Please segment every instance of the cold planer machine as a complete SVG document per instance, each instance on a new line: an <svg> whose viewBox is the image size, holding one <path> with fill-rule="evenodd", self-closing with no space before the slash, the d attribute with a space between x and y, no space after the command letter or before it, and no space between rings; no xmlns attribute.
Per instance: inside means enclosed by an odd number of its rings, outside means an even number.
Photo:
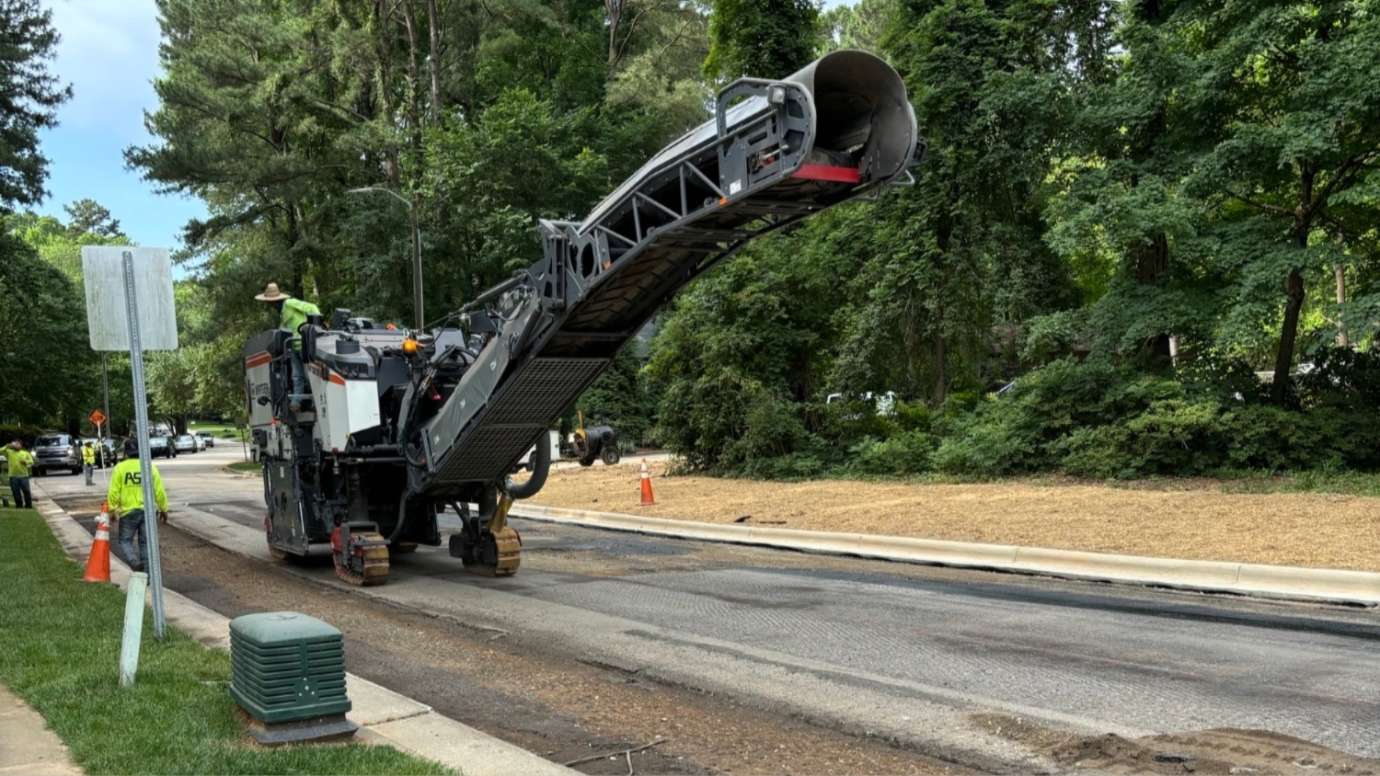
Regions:
<svg viewBox="0 0 1380 776"><path fill-rule="evenodd" d="M387 330L339 310L330 323L314 319L302 327L301 354L312 396L294 412L290 402L290 333L270 330L252 338L245 348L246 384L253 435L263 466L268 544L277 555L303 556L328 541L340 577L354 584L386 582L389 554L442 543L436 513L449 505L461 517L461 528L448 537L449 551L469 569L499 576L517 571L522 540L505 520L511 501L533 495L543 486L551 461L544 434L649 318L691 280L753 239L899 179L917 156L916 122L901 77L883 60L858 50L831 53L784 80L739 79L717 95L714 118L664 148L580 222L542 220L538 225L545 257L425 331ZM511 479L525 454L539 440L526 482Z"/></svg>

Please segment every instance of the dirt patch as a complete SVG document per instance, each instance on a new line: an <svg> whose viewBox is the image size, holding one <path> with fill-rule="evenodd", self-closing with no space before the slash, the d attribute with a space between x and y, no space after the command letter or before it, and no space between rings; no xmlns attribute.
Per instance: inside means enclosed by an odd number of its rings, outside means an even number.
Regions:
<svg viewBox="0 0 1380 776"><path fill-rule="evenodd" d="M1380 760L1357 757L1292 737L1259 730L1216 729L1129 739L1114 735L1084 736L1048 729L1025 720L1000 714L973 715L973 720L995 734L1026 745L1066 767L1112 774L1278 774L1282 775L1328 773L1373 776L1380 773Z"/></svg>
<svg viewBox="0 0 1380 776"><path fill-rule="evenodd" d="M699 476L665 476L666 462L651 463L656 505L641 508L637 465L553 471L534 504L720 523L766 524L799 529L875 533L960 541L1009 544L1168 557L1346 569L1380 570L1380 498L1320 493L1228 493L1210 482L1189 481L1180 487L1136 488L1052 481L1018 481L972 484L921 484L827 480L793 483L722 479Z"/></svg>

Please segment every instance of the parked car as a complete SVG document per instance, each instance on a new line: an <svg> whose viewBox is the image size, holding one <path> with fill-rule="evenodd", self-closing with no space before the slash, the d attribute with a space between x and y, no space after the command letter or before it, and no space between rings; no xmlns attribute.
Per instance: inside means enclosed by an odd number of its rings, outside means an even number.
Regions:
<svg viewBox="0 0 1380 776"><path fill-rule="evenodd" d="M215 448L215 437L210 432L204 431L195 432L195 436L203 443L203 448Z"/></svg>
<svg viewBox="0 0 1380 776"><path fill-rule="evenodd" d="M198 452L200 446L195 436L191 434L183 434L177 436L174 441L174 448L177 453L193 453Z"/></svg>
<svg viewBox="0 0 1380 776"><path fill-rule="evenodd" d="M150 458L162 457L167 458L171 458L175 457L177 451L171 437L158 435L151 435L149 441Z"/></svg>
<svg viewBox="0 0 1380 776"><path fill-rule="evenodd" d="M65 469L74 474L82 474L83 466L76 438L66 434L48 434L37 438L34 448L35 462L31 472L36 476L41 476L55 469Z"/></svg>

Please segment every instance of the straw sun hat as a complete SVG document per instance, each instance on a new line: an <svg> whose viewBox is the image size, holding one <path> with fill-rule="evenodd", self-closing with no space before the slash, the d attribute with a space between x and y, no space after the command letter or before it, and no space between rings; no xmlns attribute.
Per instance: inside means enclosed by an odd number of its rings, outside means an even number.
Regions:
<svg viewBox="0 0 1380 776"><path fill-rule="evenodd" d="M267 302L274 302L289 298L288 295L282 293L276 283L271 282L267 284L264 292L255 296L256 300Z"/></svg>

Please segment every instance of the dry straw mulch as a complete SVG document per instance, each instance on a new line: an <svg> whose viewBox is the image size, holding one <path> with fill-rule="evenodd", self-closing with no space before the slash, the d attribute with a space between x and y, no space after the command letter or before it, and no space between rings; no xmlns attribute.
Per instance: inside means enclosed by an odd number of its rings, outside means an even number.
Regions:
<svg viewBox="0 0 1380 776"><path fill-rule="evenodd" d="M975 484L886 483L834 480L786 483L665 475L665 462L651 463L657 505L640 508L637 460L618 466L555 470L534 504L723 523L749 515L748 524L768 524L800 529L858 532L1194 559L1337 568L1380 570L1380 498L1319 493L1229 493L1212 481L1188 481L1143 488L1072 482L1018 480Z"/></svg>

